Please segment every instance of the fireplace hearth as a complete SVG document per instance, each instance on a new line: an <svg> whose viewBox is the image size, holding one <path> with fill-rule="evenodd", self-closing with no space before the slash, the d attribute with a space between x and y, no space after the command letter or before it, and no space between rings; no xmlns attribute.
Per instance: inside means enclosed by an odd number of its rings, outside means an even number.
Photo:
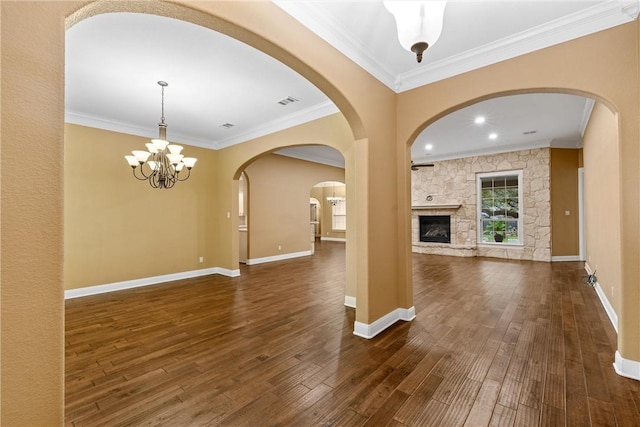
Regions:
<svg viewBox="0 0 640 427"><path fill-rule="evenodd" d="M447 215L434 215L422 216L419 216L419 239L421 242L444 243L451 243L451 216Z"/></svg>

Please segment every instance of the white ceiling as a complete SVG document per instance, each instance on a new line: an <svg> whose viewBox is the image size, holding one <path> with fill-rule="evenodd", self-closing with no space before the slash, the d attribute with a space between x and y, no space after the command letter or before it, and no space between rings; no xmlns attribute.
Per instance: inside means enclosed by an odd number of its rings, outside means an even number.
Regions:
<svg viewBox="0 0 640 427"><path fill-rule="evenodd" d="M324 94L295 72L267 55L222 34L178 20L144 14L106 14L89 18L68 30L66 46L66 121L148 137L155 137L160 116L160 88L156 82L161 79L170 83L165 92L165 112L169 139L212 149L222 148L336 112L337 108ZM513 1L450 1L446 6L444 28L441 39L426 52L422 63L418 65L413 55L401 48L397 39L394 20L379 1L282 1L277 4L392 89L399 92L593 32L631 21L637 16L639 0L587 1ZM492 100L455 112L428 127L413 145L412 156L416 161L433 160L490 151L511 150L530 144L534 146L577 146L590 104L584 98L537 94ZM332 164L344 162L338 152L316 148L287 150L286 154ZM482 127L468 125L470 118L479 111L491 119ZM486 145L486 135L492 128L499 134L498 139ZM277 101L292 96L300 101L281 106ZM430 154L423 149L428 140L435 146ZM528 130L537 130L535 134L521 135ZM231 128L220 127L226 123L234 124Z"/></svg>

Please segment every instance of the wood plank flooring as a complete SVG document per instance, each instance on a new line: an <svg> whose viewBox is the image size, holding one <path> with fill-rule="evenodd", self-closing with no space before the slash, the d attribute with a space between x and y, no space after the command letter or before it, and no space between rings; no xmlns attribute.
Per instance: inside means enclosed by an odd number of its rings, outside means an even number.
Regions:
<svg viewBox="0 0 640 427"><path fill-rule="evenodd" d="M415 321L398 323L372 341L353 336L354 310L344 307L344 244L322 241L313 256L274 263L242 267L242 277L209 276L66 301L66 384L65 421L67 426L129 426L152 425L175 426L425 426L640 426L640 382L620 377L612 369L617 337L593 289L587 286L582 263L542 263L414 255L414 302L417 313Z"/></svg>

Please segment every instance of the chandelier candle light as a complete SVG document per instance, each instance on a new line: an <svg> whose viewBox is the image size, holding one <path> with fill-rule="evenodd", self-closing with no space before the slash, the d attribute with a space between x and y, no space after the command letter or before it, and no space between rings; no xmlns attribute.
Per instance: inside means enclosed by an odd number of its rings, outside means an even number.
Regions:
<svg viewBox="0 0 640 427"><path fill-rule="evenodd" d="M345 198L341 197L336 197L335 194L335 185L332 186L333 190L333 196L329 196L326 198L330 205L332 206L336 206Z"/></svg>
<svg viewBox="0 0 640 427"><path fill-rule="evenodd" d="M164 88L169 84L163 81L158 81L162 91L162 103L161 122L158 124L159 128L159 139L152 139L150 143L145 144L148 151L132 151L132 155L124 156L128 163L132 168L134 177L139 180L147 180L153 188L161 188L168 189L173 187L177 181L186 181L190 176L190 172L198 159L191 157L184 157L181 153L183 147L179 145L169 143L166 139L166 134L167 126L164 120ZM186 168L186 173L180 172ZM139 175L135 172L139 170Z"/></svg>
<svg viewBox="0 0 640 427"><path fill-rule="evenodd" d="M399 41L403 48L416 54L417 61L419 64L422 60L423 53L429 47L434 45L440 36L443 28L444 10L446 5L446 1L383 1L384 7L395 17Z"/></svg>

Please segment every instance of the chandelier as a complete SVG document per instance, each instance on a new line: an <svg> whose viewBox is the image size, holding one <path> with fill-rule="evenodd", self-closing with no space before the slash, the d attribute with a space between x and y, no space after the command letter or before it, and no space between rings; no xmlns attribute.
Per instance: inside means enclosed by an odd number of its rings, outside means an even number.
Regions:
<svg viewBox="0 0 640 427"><path fill-rule="evenodd" d="M423 52L429 47L434 45L440 36L443 28L444 11L447 1L395 1L383 1L384 6L394 17L396 21L399 41L403 48L416 54L417 61L419 64L422 60Z"/></svg>
<svg viewBox="0 0 640 427"><path fill-rule="evenodd" d="M126 155L125 158L132 169L134 177L139 180L146 181L154 188L168 189L173 187L177 181L186 181L190 176L190 172L198 159L191 157L184 157L181 153L183 147L179 145L169 143L166 139L166 134L167 126L165 122L164 111L164 88L169 84L163 81L156 82L161 86L162 100L161 120L159 124L159 138L145 144L148 151L132 151L132 155Z"/></svg>
<svg viewBox="0 0 640 427"><path fill-rule="evenodd" d="M345 199L342 197L336 197L335 194L335 185L332 186L333 191L333 195L331 196L326 197L327 200L330 205L335 207L336 206L342 201Z"/></svg>

